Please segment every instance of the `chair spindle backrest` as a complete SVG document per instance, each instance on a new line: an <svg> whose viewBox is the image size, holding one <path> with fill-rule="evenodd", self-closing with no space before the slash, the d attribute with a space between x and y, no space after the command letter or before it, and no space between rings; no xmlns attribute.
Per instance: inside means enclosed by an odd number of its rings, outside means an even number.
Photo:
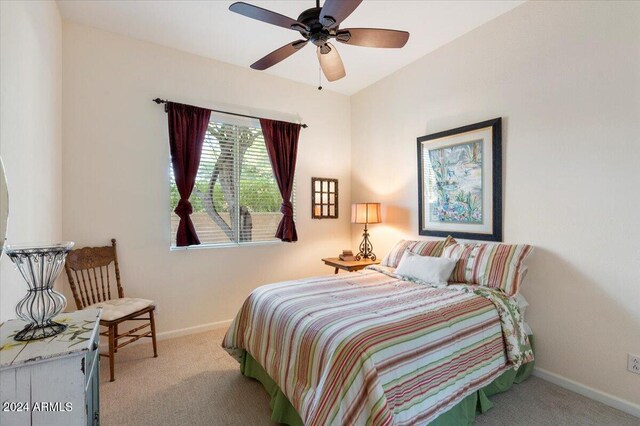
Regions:
<svg viewBox="0 0 640 426"><path fill-rule="evenodd" d="M97 303L125 296L121 284L116 248L116 239L111 239L112 246L96 247L89 247L73 250L66 256L65 268L77 309L83 309L88 306ZM115 275L116 291L111 292L111 283L113 275ZM109 272L109 268L112 263L115 274Z"/></svg>

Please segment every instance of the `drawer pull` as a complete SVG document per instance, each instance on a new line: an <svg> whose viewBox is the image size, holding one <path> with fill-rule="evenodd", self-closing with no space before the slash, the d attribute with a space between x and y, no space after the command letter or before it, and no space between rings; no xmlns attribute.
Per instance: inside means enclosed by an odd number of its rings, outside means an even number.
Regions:
<svg viewBox="0 0 640 426"><path fill-rule="evenodd" d="M92 346L92 350L96 351L94 350L98 349L98 345L99 346L97 341L94 341Z"/></svg>

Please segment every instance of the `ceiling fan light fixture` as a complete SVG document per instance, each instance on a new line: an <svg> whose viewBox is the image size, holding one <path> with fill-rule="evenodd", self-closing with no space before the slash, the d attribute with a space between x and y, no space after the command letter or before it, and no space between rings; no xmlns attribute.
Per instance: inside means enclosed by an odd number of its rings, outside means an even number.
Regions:
<svg viewBox="0 0 640 426"><path fill-rule="evenodd" d="M327 80L331 82L338 80L346 76L346 73L340 56L336 48L329 43L324 46L319 46L317 49L317 54L320 65ZM328 49L327 53L322 53L322 49L326 46Z"/></svg>

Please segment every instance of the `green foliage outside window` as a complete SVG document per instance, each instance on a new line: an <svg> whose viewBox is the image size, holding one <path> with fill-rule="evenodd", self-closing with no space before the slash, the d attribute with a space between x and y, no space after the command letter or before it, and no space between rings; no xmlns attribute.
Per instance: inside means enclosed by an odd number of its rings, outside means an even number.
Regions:
<svg viewBox="0 0 640 426"><path fill-rule="evenodd" d="M277 186L272 176L266 176L258 173L250 168L243 169L241 179L242 190L240 196L240 204L248 207L251 212L279 212L281 202L282 199ZM208 182L197 182L193 193L190 199L194 213L202 213L206 212L201 198L194 195L197 189L204 193L206 192L209 184ZM213 199L216 209L221 212L228 212L229 207L225 201L220 186L214 187L214 194ZM175 182L172 180L170 188L170 206L172 212L175 208L180 198Z"/></svg>

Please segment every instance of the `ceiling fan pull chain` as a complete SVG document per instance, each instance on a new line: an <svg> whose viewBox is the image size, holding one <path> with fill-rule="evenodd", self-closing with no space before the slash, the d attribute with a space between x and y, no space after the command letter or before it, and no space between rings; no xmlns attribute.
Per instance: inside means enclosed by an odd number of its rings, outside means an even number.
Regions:
<svg viewBox="0 0 640 426"><path fill-rule="evenodd" d="M318 90L322 90L322 86L321 82L322 76L322 71L320 65L319 68L319 74L318 72L319 83Z"/></svg>

